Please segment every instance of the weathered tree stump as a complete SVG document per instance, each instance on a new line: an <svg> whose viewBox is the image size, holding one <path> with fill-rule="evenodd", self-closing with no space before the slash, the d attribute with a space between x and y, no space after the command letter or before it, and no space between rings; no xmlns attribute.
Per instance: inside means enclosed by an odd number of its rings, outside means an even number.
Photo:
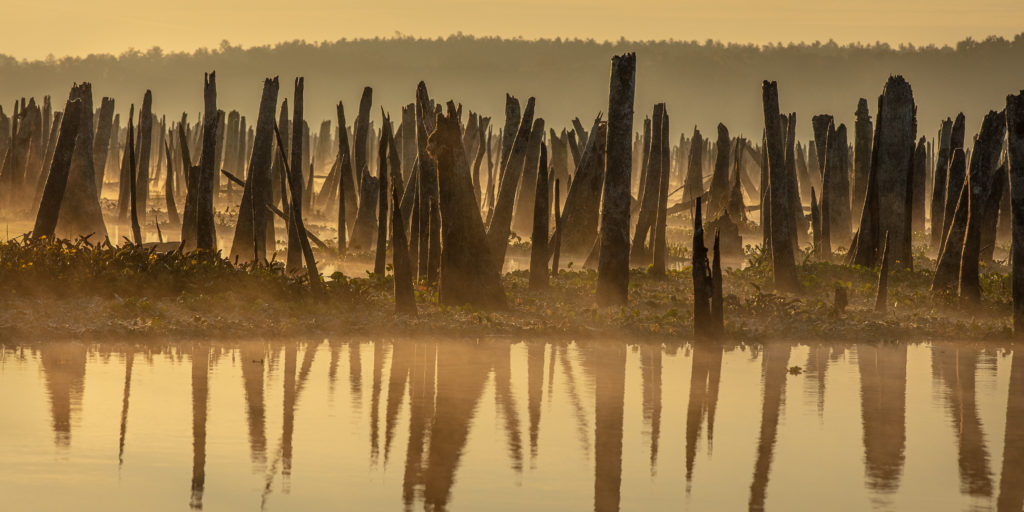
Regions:
<svg viewBox="0 0 1024 512"><path fill-rule="evenodd" d="M623 305L628 302L629 265L630 248L629 229L631 196L630 192L632 157L631 146L634 106L636 59L635 53L628 53L612 58L610 81L606 168L604 178L600 231L601 249L599 256L597 287L597 302L601 306Z"/></svg>
<svg viewBox="0 0 1024 512"><path fill-rule="evenodd" d="M1017 255L1024 254L1024 90L1016 95L1008 95L1005 109L1012 214L1011 253ZM1024 338L1024 257L1012 257L1011 266L1014 334L1017 339Z"/></svg>
<svg viewBox="0 0 1024 512"><path fill-rule="evenodd" d="M392 185L392 202L395 206L391 212L392 261L394 276L395 312L400 314L417 315L417 309L412 280L411 262L407 244L400 201L398 197L397 184Z"/></svg>
<svg viewBox="0 0 1024 512"><path fill-rule="evenodd" d="M661 125L665 108L665 103L654 104L653 119L645 120L645 127L643 156L644 160L643 165L644 172L641 180L640 193L640 204L632 241L630 259L633 265L645 265L651 262L653 248L646 245L649 233L656 223L658 212L658 203L660 195L661 157ZM660 157L651 158L652 154Z"/></svg>
<svg viewBox="0 0 1024 512"><path fill-rule="evenodd" d="M503 265L512 224L514 204L520 180L522 175L532 129L535 100L531 97L528 101L523 116L507 159L504 163L494 210L487 232L491 245L491 253L496 259L497 264L500 269Z"/></svg>
<svg viewBox="0 0 1024 512"><path fill-rule="evenodd" d="M947 180L947 172L949 165L951 145L951 138L953 122L949 117L941 123L938 136L939 148L935 162L931 204L930 236L931 248L937 251L941 249L941 245L943 234L943 219L945 208L945 203Z"/></svg>
<svg viewBox="0 0 1024 512"><path fill-rule="evenodd" d="M79 125L79 132L76 139L67 188L58 217L57 231L62 237L71 239L79 237L92 235L92 240L102 240L108 237L99 202L99 192L95 185L95 173L92 154L93 140L93 115L91 83L82 83L72 90L72 99L81 99L83 103Z"/></svg>
<svg viewBox="0 0 1024 512"><path fill-rule="evenodd" d="M877 216L872 212L872 220L877 219L878 227L864 225L864 215L856 243L855 263L874 265L879 257L883 234L888 232L890 237L890 248L894 264L907 268L912 268L912 256L910 243L913 157L916 139L916 109L911 88L902 76L896 75L889 78L880 96L872 152L872 163L869 178L877 181L877 187L872 191L869 186L868 195L875 193L878 197L868 197L865 204L877 209Z"/></svg>
<svg viewBox="0 0 1024 512"><path fill-rule="evenodd" d="M490 253L490 247L472 190L472 182L468 172L468 165L462 144L458 118L450 108L447 116L439 114L436 119L435 127L428 140L428 151L437 164L439 200L432 209L435 213L430 216L443 220L440 227L441 249L438 300L444 305L468 305L488 309L505 309L506 301L500 278L500 264Z"/></svg>
<svg viewBox="0 0 1024 512"><path fill-rule="evenodd" d="M82 116L83 100L70 97L66 104L60 125L59 135L57 137L56 147L47 177L42 197L37 214L32 234L32 239L45 239L53 240L63 199L69 179L70 169L80 122Z"/></svg>
<svg viewBox="0 0 1024 512"><path fill-rule="evenodd" d="M531 237L531 248L529 282L530 290L541 290L547 288L549 281L547 266L549 254L548 246L550 207L548 177L546 170L548 166L548 162L546 146L542 145L540 151L539 174L538 172L535 188L533 227Z"/></svg>
<svg viewBox="0 0 1024 512"><path fill-rule="evenodd" d="M945 246L946 239L952 222L963 185L966 179L967 167L966 153L964 158L955 167L952 156L956 149L964 150L965 124L965 116L960 112L953 123L950 136L950 159L946 177L947 181L943 217L943 228L940 243L940 249Z"/></svg>
<svg viewBox="0 0 1024 512"><path fill-rule="evenodd" d="M868 108L868 101L860 97L855 115L854 154L853 191L852 200L852 218L857 219L861 217L867 189L867 182L871 164L873 123Z"/></svg>
<svg viewBox="0 0 1024 512"><path fill-rule="evenodd" d="M709 216L720 215L725 208L729 197L730 183L729 177L730 161L730 151L731 141L727 127L720 122L717 127L718 137L716 143L716 154L714 171L710 185L708 210Z"/></svg>
<svg viewBox="0 0 1024 512"><path fill-rule="evenodd" d="M790 227L791 212L789 206L788 180L786 180L782 129L779 111L778 91L776 82L764 81L762 85L764 113L766 147L768 170L768 191L770 232L771 236L772 271L775 288L781 291L797 291L798 286Z"/></svg>
<svg viewBox="0 0 1024 512"><path fill-rule="evenodd" d="M138 126L139 134L137 140L138 152L137 172L138 174L136 195L138 202L139 220L144 223L148 201L150 177L150 161L152 142L153 123L152 104L152 92L148 89L144 95ZM216 176L218 169L213 169L212 175Z"/></svg>
<svg viewBox="0 0 1024 512"><path fill-rule="evenodd" d="M229 257L231 261L247 262L254 261L258 263L266 260L267 249L266 236L268 223L265 205L270 203L271 191L271 176L270 169L272 162L274 142L273 126L280 81L276 78L265 80L257 120L255 140L243 191L234 237Z"/></svg>
<svg viewBox="0 0 1024 512"><path fill-rule="evenodd" d="M701 198L697 197L695 203L692 246L692 275L694 290L694 306L693 321L694 337L699 338L706 338L713 335L713 325L711 307L711 300L713 293L713 281L710 267L707 256L707 249L704 243L704 231L702 223L701 206Z"/></svg>
<svg viewBox="0 0 1024 512"><path fill-rule="evenodd" d="M659 146L661 162L659 167L661 171L659 175L659 189L657 215L652 233L652 241L653 257L650 272L653 277L660 278L666 276L667 242L667 220L669 213L667 205L670 176L670 152L669 135L670 119L666 109L662 115L660 126L661 133L660 138L661 142ZM651 159L657 156L652 154Z"/></svg>
<svg viewBox="0 0 1024 512"><path fill-rule="evenodd" d="M216 143L216 133L217 113L215 72L209 72L204 79L204 105L202 151L200 162L200 171L197 189L196 218L196 245L198 249L212 252L216 250L216 237L214 211L214 167Z"/></svg>
<svg viewBox="0 0 1024 512"><path fill-rule="evenodd" d="M987 201L990 199L993 186L998 178L998 163L1005 134L1006 126L1005 113L990 111L985 117L973 148L967 185L969 192L967 224L959 261L958 294L961 299L971 303L979 303L981 296L979 267L982 233ZM998 200L993 206L998 206Z"/></svg>

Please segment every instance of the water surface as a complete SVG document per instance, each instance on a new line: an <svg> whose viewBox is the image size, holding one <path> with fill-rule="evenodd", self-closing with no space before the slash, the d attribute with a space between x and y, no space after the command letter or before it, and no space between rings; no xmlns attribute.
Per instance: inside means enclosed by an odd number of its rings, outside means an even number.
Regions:
<svg viewBox="0 0 1024 512"><path fill-rule="evenodd" d="M420 340L150 344L57 342L3 346L0 361L0 509L9 510L511 510L1022 510L1024 499L1024 353L1008 346L961 343L911 344L705 344L678 346L627 343L623 340L551 343L491 339L479 341L432 341Z"/></svg>

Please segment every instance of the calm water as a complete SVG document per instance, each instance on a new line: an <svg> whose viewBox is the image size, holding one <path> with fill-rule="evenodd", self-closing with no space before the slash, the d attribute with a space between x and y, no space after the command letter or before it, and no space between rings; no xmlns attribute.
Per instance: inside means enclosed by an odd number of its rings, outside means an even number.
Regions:
<svg viewBox="0 0 1024 512"><path fill-rule="evenodd" d="M873 345L628 345L621 341L549 344L541 343L434 341L324 342L135 345L118 343L53 343L2 347L0 364L0 510L60 510L444 510L978 510L1021 511L1024 500L1024 353L1007 346L959 344Z"/></svg>

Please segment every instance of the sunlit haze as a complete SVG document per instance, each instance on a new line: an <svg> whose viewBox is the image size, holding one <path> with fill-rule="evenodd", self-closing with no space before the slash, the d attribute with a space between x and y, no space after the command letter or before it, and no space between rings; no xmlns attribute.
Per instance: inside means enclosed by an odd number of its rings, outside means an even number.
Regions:
<svg viewBox="0 0 1024 512"><path fill-rule="evenodd" d="M982 38L992 35L1011 37L1024 27L1024 2L1017 0L981 0L970 2L947 0L862 0L854 3L831 0L782 0L769 3L756 0L722 0L710 2L659 0L635 0L626 4L609 0L561 0L555 1L467 0L362 2L326 0L283 2L276 0L223 0L172 2L130 2L122 0L52 1L7 0L4 11L17 14L17 22L8 23L0 43L0 53L24 60L96 53L118 54L130 48L143 50L157 46L166 51L189 51L201 47L217 47L223 39L245 47L300 39L308 41L333 41L345 38L393 37L398 34L432 38L461 32L481 36L537 38L592 38L598 40L707 40L761 44L797 41L876 42L951 45L967 37Z"/></svg>

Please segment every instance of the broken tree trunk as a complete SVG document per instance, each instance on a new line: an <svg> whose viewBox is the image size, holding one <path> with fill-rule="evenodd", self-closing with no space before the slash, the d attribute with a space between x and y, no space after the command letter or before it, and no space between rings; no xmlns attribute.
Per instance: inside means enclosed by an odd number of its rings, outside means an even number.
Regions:
<svg viewBox="0 0 1024 512"><path fill-rule="evenodd" d="M692 201L697 197L703 196L704 192L703 187L703 150L704 144L703 139L699 130L695 128L693 137L691 141L689 160L683 188L683 202ZM664 174L670 174L666 168ZM665 145L669 145L666 139Z"/></svg>
<svg viewBox="0 0 1024 512"><path fill-rule="evenodd" d="M181 222L175 200L175 174L176 172L171 148L165 140L164 145L167 161L165 176L164 188L165 206L169 222L172 228L180 227Z"/></svg>
<svg viewBox="0 0 1024 512"><path fill-rule="evenodd" d="M253 150L250 157L249 171L246 177L235 231L229 259L233 261L245 262L254 261L258 263L266 260L267 209L262 205L269 204L271 184L270 166L272 162L274 141L273 126L279 86L277 77L265 80L260 105Z"/></svg>
<svg viewBox="0 0 1024 512"><path fill-rule="evenodd" d="M388 168L389 122L385 117L382 128L378 146L378 172L377 176L378 188L377 232L376 237L374 273L379 276L384 276L386 269L388 214L387 192L388 186Z"/></svg>
<svg viewBox="0 0 1024 512"><path fill-rule="evenodd" d="M1005 134L1006 126L1005 113L990 111L984 119L972 152L967 187L970 192L967 225L959 262L958 291L959 297L967 302L978 303L981 297L979 266L982 234L986 204L990 197L994 182L998 179L998 163ZM999 206L997 201L994 206Z"/></svg>
<svg viewBox="0 0 1024 512"><path fill-rule="evenodd" d="M943 233L943 221L947 181L947 170L949 165L952 128L953 122L949 117L941 123L938 137L939 141L939 148L936 158L933 180L931 205L930 210L931 217L930 224L930 238L931 248L937 251L941 248L941 244Z"/></svg>
<svg viewBox="0 0 1024 512"><path fill-rule="evenodd" d="M781 291L797 291L798 286L789 220L791 216L785 171L783 136L779 111L778 91L776 81L764 81L762 85L766 148L769 170L768 185L769 189L768 196L770 203L769 218L771 234L772 268L775 288Z"/></svg>
<svg viewBox="0 0 1024 512"><path fill-rule="evenodd" d="M139 121L139 135L136 141L138 148L137 174L138 173L136 196L138 201L139 218L141 222L145 223L146 210L148 199L150 176L149 172L153 130L152 97L151 91L147 90L144 95ZM211 169L211 177L216 173L217 169Z"/></svg>
<svg viewBox="0 0 1024 512"><path fill-rule="evenodd" d="M692 249L692 275L694 290L694 301L693 326L695 338L706 338L711 337L713 329L713 323L711 315L711 301L713 284L707 256L707 249L704 243L704 231L702 223L701 206L701 198L697 196L694 214Z"/></svg>
<svg viewBox="0 0 1024 512"><path fill-rule="evenodd" d="M290 169L288 165L284 165L284 173L288 179L288 188L291 198L290 204L291 210L288 219L288 223L297 234L298 241L306 264L306 276L313 291L318 292L322 290L322 285L302 217L301 194L301 173ZM296 95L295 105L301 113L302 101L303 77L297 77L295 81ZM280 134L275 125L275 135L283 162L285 161L284 150ZM293 161L297 160L293 150ZM297 127L301 123L296 123L292 125Z"/></svg>
<svg viewBox="0 0 1024 512"><path fill-rule="evenodd" d="M371 87L364 87L361 97L357 117L354 124L355 145L354 152L355 170L360 181L368 175L368 154L370 121L369 116L372 103L372 95L373 91ZM292 122L301 125L301 121L297 119ZM294 140L301 140L300 137Z"/></svg>
<svg viewBox="0 0 1024 512"><path fill-rule="evenodd" d="M652 241L653 256L650 274L656 278L662 278L666 275L667 261L667 219L669 212L667 207L669 184L671 178L670 169L670 148L669 137L670 119L666 109L663 113L660 125L661 134L660 138L661 142L659 146L660 154L660 170L657 215L652 233ZM651 158L658 156L652 153ZM698 195L695 199L702 196Z"/></svg>
<svg viewBox="0 0 1024 512"><path fill-rule="evenodd" d="M927 143L926 139L923 135L918 141L913 157L912 172L912 191L911 229L915 232L919 231L923 232L925 227L925 209L927 172Z"/></svg>
<svg viewBox="0 0 1024 512"><path fill-rule="evenodd" d="M965 122L965 116L961 112L956 118L951 129L950 140L950 159L946 177L947 181L943 218L943 227L940 242L940 249L945 246L946 239L954 216L961 190L966 179L966 157L960 161L960 165L954 167L952 155L956 149L964 150Z"/></svg>
<svg viewBox="0 0 1024 512"><path fill-rule="evenodd" d="M950 225L944 237L944 243L937 257L936 268L931 287L932 291L948 290L957 284L964 237L968 220L970 190L966 183L960 189L957 205L949 219ZM957 148L952 151L950 163L950 172L955 168L965 168L965 157L963 149Z"/></svg>
<svg viewBox="0 0 1024 512"><path fill-rule="evenodd" d="M872 149L872 120L868 108L868 104L866 98L860 98L856 112L855 131L854 162L852 208L852 218L861 218L867 187L868 175L870 170Z"/></svg>
<svg viewBox="0 0 1024 512"><path fill-rule="evenodd" d="M127 150L129 163L130 195L130 221L134 245L142 245L142 239L141 230L138 213L138 170L136 161L134 131L133 119L134 115L134 104L130 108L128 128L127 145Z"/></svg>
<svg viewBox="0 0 1024 512"><path fill-rule="evenodd" d="M660 193L661 158L650 158L653 154L661 155L661 124L665 106L663 102L654 105L653 119L645 120L645 128L643 156L644 160L643 164L644 172L640 189L640 203L630 254L631 263L637 265L645 265L651 262L653 247L645 246L649 231L653 228L657 219Z"/></svg>
<svg viewBox="0 0 1024 512"><path fill-rule="evenodd" d="M67 188L59 213L57 231L61 236L71 239L93 235L93 240L101 240L108 237L99 202L99 193L95 185L95 175L92 152L93 140L93 116L91 84L83 83L73 90L72 96L83 101L78 133L73 154Z"/></svg>
<svg viewBox="0 0 1024 512"><path fill-rule="evenodd" d="M535 118L530 132L517 194L513 208L513 219L511 231L522 237L528 232L532 230L532 221L535 191L538 172L538 167L540 148L543 142L545 121L540 118Z"/></svg>
<svg viewBox="0 0 1024 512"><path fill-rule="evenodd" d="M830 125L827 134L825 161L825 173L823 177L822 202L822 219L828 221L828 226L822 225L823 232L828 232L829 255L833 243L839 246L848 247L851 239L851 229L848 170L849 159L846 129L845 125L841 124L836 128Z"/></svg>
<svg viewBox="0 0 1024 512"><path fill-rule="evenodd" d="M555 180L554 208L555 232L554 236L550 239L550 245L552 257L552 268L551 272L553 277L557 277L558 273L560 253L560 227L561 223L560 216L560 202L559 198L560 186L560 180Z"/></svg>
<svg viewBox="0 0 1024 512"><path fill-rule="evenodd" d="M1019 255L1024 254L1024 90L1018 94L1007 96L1006 111L1007 147L1010 182L1011 205L1012 211L1011 254ZM1018 339L1024 338L1024 257L1012 257L1012 287L1014 336Z"/></svg>
<svg viewBox="0 0 1024 512"><path fill-rule="evenodd" d="M56 147L47 178L32 234L33 239L53 239L62 202L69 179L69 174L81 117L83 102L79 99L71 98L67 101L62 118Z"/></svg>
<svg viewBox="0 0 1024 512"><path fill-rule="evenodd" d="M412 280L411 264L409 255L401 209L396 183L392 187L392 203L396 206L392 209L391 216L392 260L394 276L395 311L400 314L417 315L417 310Z"/></svg>
<svg viewBox="0 0 1024 512"><path fill-rule="evenodd" d="M528 101L509 154L504 163L495 206L487 232L487 236L491 246L491 252L495 259L500 269L504 263L504 259L511 230L515 197L523 170L532 129L535 101L532 96Z"/></svg>
<svg viewBox="0 0 1024 512"><path fill-rule="evenodd" d="M716 144L716 155L714 171L711 182L708 206L708 217L714 217L720 215L724 209L729 196L730 182L729 177L730 151L731 141L727 127L720 122L717 128L718 136Z"/></svg>
<svg viewBox="0 0 1024 512"><path fill-rule="evenodd" d="M549 281L549 275L547 269L547 263L549 254L548 246L550 207L548 180L548 173L544 172L548 166L546 146L542 145L540 151L539 171L535 189L533 224L531 239L531 248L529 282L530 290L541 290L547 288Z"/></svg>
<svg viewBox="0 0 1024 512"><path fill-rule="evenodd" d="M871 173L878 184L872 193L878 197L868 197L865 204L871 203L877 210L878 227L867 231L862 223L858 235L855 262L872 267L878 261L884 233L889 233L891 256L894 264L908 269L913 265L910 241L912 185L911 181L914 149L916 141L916 109L911 88L902 76L896 75L889 78L879 99L872 153Z"/></svg>
<svg viewBox="0 0 1024 512"><path fill-rule="evenodd" d="M597 283L597 302L602 306L625 305L628 301L630 239L629 228L631 196L630 191L633 122L636 58L635 52L612 57L610 84L608 121L604 180L600 227L600 248Z"/></svg>
<svg viewBox="0 0 1024 512"><path fill-rule="evenodd" d="M200 162L200 170L197 190L196 243L197 249L213 252L217 249L213 200L214 196L214 165L215 157L217 112L215 72L209 72L204 79L204 106L202 152Z"/></svg>
<svg viewBox="0 0 1024 512"><path fill-rule="evenodd" d="M102 196L103 181L109 147L111 136L115 102L112 98L104 97L101 101L101 106L98 113L96 136L95 136L93 148L93 162L95 173L96 188Z"/></svg>
<svg viewBox="0 0 1024 512"><path fill-rule="evenodd" d="M448 115L437 114L435 127L428 140L428 151L437 164L439 211L435 202L431 218L437 218L440 225L441 248L438 299L440 303L448 305L468 305L488 309L505 309L506 300L500 277L500 266L492 255L482 221L477 209L465 153L462 145L458 118L453 110L449 109Z"/></svg>

